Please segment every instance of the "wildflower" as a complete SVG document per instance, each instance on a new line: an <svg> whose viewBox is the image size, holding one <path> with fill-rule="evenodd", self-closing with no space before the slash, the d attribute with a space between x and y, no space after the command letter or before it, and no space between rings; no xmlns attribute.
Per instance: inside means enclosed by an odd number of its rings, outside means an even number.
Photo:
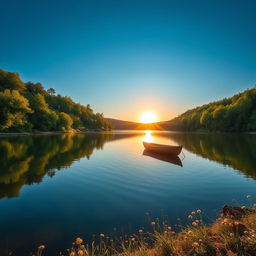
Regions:
<svg viewBox="0 0 256 256"><path fill-rule="evenodd" d="M83 241L83 239L79 237L77 237L75 243L77 244L81 244Z"/></svg>
<svg viewBox="0 0 256 256"><path fill-rule="evenodd" d="M190 229L187 233L188 235L192 235L193 233Z"/></svg>
<svg viewBox="0 0 256 256"><path fill-rule="evenodd" d="M164 231L164 234L168 234L168 231Z"/></svg>
<svg viewBox="0 0 256 256"><path fill-rule="evenodd" d="M78 250L77 254L79 255L77 256L83 256L84 254L85 253L81 250Z"/></svg>
<svg viewBox="0 0 256 256"><path fill-rule="evenodd" d="M200 244L202 241L202 239L199 239Z"/></svg>
<svg viewBox="0 0 256 256"><path fill-rule="evenodd" d="M106 236L102 233L101 232L100 237L104 237Z"/></svg>
<svg viewBox="0 0 256 256"><path fill-rule="evenodd" d="M199 243L197 242L195 242L191 245L194 247L198 247L199 245Z"/></svg>
<svg viewBox="0 0 256 256"><path fill-rule="evenodd" d="M252 195L248 195L245 197L249 198L252 198Z"/></svg>
<svg viewBox="0 0 256 256"><path fill-rule="evenodd" d="M192 222L193 227L194 226L197 226L198 224L198 223L194 221L195 222Z"/></svg>
<svg viewBox="0 0 256 256"><path fill-rule="evenodd" d="M256 203L252 205L254 206L252 207L255 207L256 209Z"/></svg>
<svg viewBox="0 0 256 256"><path fill-rule="evenodd" d="M140 228L139 233L143 233L143 230L141 229Z"/></svg>
<svg viewBox="0 0 256 256"><path fill-rule="evenodd" d="M189 215L188 218L191 219L194 217L191 215Z"/></svg>
<svg viewBox="0 0 256 256"><path fill-rule="evenodd" d="M199 209L198 208L197 213L201 213L203 212Z"/></svg>
<svg viewBox="0 0 256 256"><path fill-rule="evenodd" d="M192 211L191 214L194 215L195 215L195 211Z"/></svg>
<svg viewBox="0 0 256 256"><path fill-rule="evenodd" d="M235 220L234 225L239 225L240 224L237 220L236 222Z"/></svg>
<svg viewBox="0 0 256 256"><path fill-rule="evenodd" d="M135 238L131 238L131 241L135 241Z"/></svg>
<svg viewBox="0 0 256 256"><path fill-rule="evenodd" d="M155 225L156 224L153 220L151 223L151 225Z"/></svg>
<svg viewBox="0 0 256 256"><path fill-rule="evenodd" d="M72 252L68 255L71 256L75 256L75 252Z"/></svg>
<svg viewBox="0 0 256 256"><path fill-rule="evenodd" d="M248 234L249 233L246 229L244 232L244 234Z"/></svg>
<svg viewBox="0 0 256 256"><path fill-rule="evenodd" d="M80 247L81 249L85 249L85 245L81 245Z"/></svg>
<svg viewBox="0 0 256 256"><path fill-rule="evenodd" d="M233 237L235 235L232 233L230 233L230 236Z"/></svg>
<svg viewBox="0 0 256 256"><path fill-rule="evenodd" d="M168 226L168 230L171 230L171 226Z"/></svg>
<svg viewBox="0 0 256 256"><path fill-rule="evenodd" d="M252 234L251 237L256 238L256 235L254 234Z"/></svg>
<svg viewBox="0 0 256 256"><path fill-rule="evenodd" d="M245 206L241 206L241 209L245 209L247 207Z"/></svg>
<svg viewBox="0 0 256 256"><path fill-rule="evenodd" d="M41 249L41 250L45 249L45 245L41 245L37 247L39 248L37 249Z"/></svg>

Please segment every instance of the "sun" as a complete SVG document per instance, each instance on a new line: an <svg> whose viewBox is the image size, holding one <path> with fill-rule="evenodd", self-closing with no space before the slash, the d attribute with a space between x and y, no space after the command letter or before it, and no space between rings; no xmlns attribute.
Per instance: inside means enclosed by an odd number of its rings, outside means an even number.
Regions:
<svg viewBox="0 0 256 256"><path fill-rule="evenodd" d="M144 112L141 116L140 121L142 123L146 123L144 124L149 123L153 123L157 121L157 117L156 116L153 112L147 111L148 112Z"/></svg>

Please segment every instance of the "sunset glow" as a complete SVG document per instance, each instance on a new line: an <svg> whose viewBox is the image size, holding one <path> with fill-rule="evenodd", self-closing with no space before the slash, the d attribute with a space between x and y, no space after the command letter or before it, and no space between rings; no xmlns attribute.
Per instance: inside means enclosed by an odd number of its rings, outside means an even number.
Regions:
<svg viewBox="0 0 256 256"><path fill-rule="evenodd" d="M157 121L157 117L156 116L153 112L147 111L148 112L144 112L141 116L140 121L142 123L146 123L144 124L149 123L153 123Z"/></svg>

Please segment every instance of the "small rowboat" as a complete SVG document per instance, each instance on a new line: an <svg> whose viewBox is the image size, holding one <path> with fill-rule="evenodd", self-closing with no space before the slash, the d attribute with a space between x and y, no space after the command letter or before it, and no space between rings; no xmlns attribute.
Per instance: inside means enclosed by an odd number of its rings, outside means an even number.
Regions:
<svg viewBox="0 0 256 256"><path fill-rule="evenodd" d="M183 147L184 146L177 146L165 145L153 143L143 142L145 149L155 152L163 154L177 155L175 156L179 155Z"/></svg>

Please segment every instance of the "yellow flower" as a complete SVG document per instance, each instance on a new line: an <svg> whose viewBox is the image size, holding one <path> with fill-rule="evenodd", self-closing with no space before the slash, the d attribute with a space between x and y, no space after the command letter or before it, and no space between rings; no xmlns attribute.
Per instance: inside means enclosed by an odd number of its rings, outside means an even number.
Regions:
<svg viewBox="0 0 256 256"><path fill-rule="evenodd" d="M143 230L141 229L140 228L139 233L143 233Z"/></svg>
<svg viewBox="0 0 256 256"><path fill-rule="evenodd" d="M168 230L171 230L171 226L168 226Z"/></svg>
<svg viewBox="0 0 256 256"><path fill-rule="evenodd" d="M191 215L189 215L188 218L191 219L194 217Z"/></svg>
<svg viewBox="0 0 256 256"><path fill-rule="evenodd" d="M194 247L198 247L199 245L199 243L197 242L195 242L191 245Z"/></svg>
<svg viewBox="0 0 256 256"><path fill-rule="evenodd" d="M100 235L101 237L105 237L105 236L102 232Z"/></svg>
<svg viewBox="0 0 256 256"><path fill-rule="evenodd" d="M78 250L78 256L83 256L84 254L85 253L81 250Z"/></svg>
<svg viewBox="0 0 256 256"><path fill-rule="evenodd" d="M197 213L201 213L203 212L199 209L198 208Z"/></svg>
<svg viewBox="0 0 256 256"><path fill-rule="evenodd" d="M188 235L192 235L193 233L190 229L187 233Z"/></svg>
<svg viewBox="0 0 256 256"><path fill-rule="evenodd" d="M68 255L71 256L75 256L75 252L72 252Z"/></svg>
<svg viewBox="0 0 256 256"><path fill-rule="evenodd" d="M194 226L197 226L198 224L198 223L194 221L195 222L192 222L193 227Z"/></svg>
<svg viewBox="0 0 256 256"><path fill-rule="evenodd" d="M245 209L247 207L245 206L241 206L241 209Z"/></svg>
<svg viewBox="0 0 256 256"><path fill-rule="evenodd" d="M151 225L155 225L156 224L153 220L153 222L151 222Z"/></svg>
<svg viewBox="0 0 256 256"><path fill-rule="evenodd" d="M45 245L42 245L38 246L38 249L42 249L40 250L45 249Z"/></svg>
<svg viewBox="0 0 256 256"><path fill-rule="evenodd" d="M83 239L79 237L77 237L75 243L77 244L81 244L83 241Z"/></svg>
<svg viewBox="0 0 256 256"><path fill-rule="evenodd" d="M195 213L195 211L192 211L191 214L194 215Z"/></svg>

